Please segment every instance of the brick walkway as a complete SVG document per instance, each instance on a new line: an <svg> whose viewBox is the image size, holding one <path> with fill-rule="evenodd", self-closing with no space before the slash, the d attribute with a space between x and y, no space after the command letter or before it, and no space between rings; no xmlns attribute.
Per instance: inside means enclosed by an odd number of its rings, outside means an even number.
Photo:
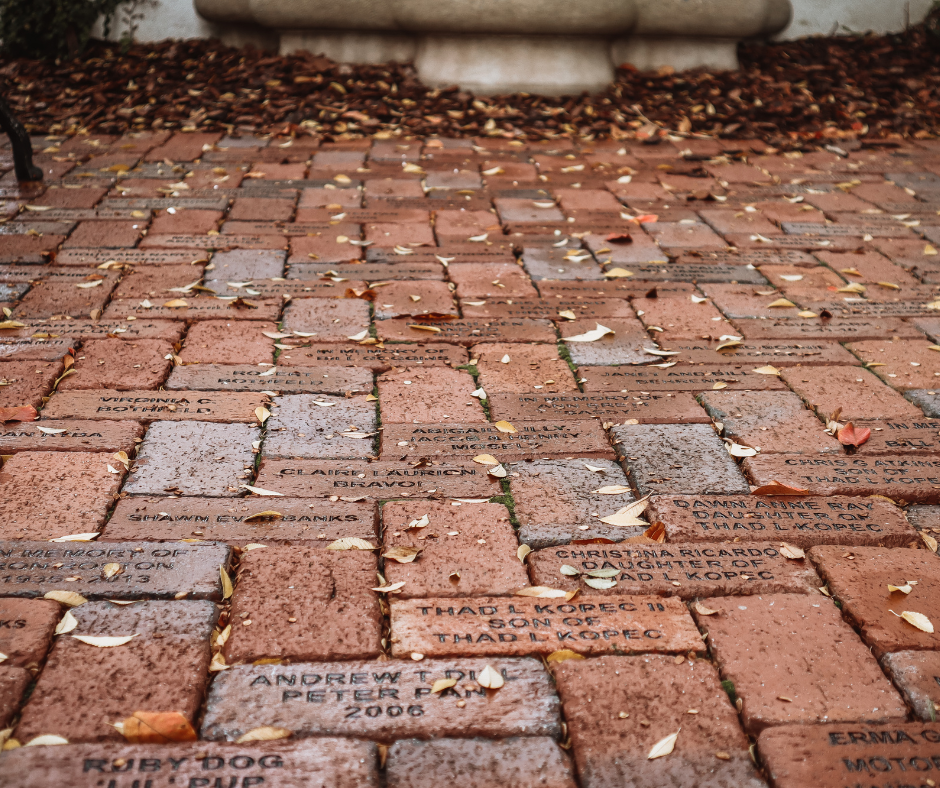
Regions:
<svg viewBox="0 0 940 788"><path fill-rule="evenodd" d="M570 788L935 786L939 782L940 560L940 307L940 143L779 155L756 142L529 144L490 139L334 143L158 133L37 141L46 182L34 187L0 179L0 412L15 419L0 425L0 710L2 788L360 787L441 785Z"/></svg>

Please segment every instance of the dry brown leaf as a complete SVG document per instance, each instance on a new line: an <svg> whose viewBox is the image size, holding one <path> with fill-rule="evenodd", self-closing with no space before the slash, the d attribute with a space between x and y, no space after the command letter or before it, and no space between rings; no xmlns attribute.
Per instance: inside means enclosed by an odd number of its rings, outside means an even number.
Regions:
<svg viewBox="0 0 940 788"><path fill-rule="evenodd" d="M644 526L648 527L649 523L638 518L649 506L649 494L641 499L630 504L622 508L613 514L599 519L604 523L623 527Z"/></svg>
<svg viewBox="0 0 940 788"><path fill-rule="evenodd" d="M77 627L79 622L71 612L70 610L67 610L57 625L54 631L55 635L67 634L73 631Z"/></svg>
<svg viewBox="0 0 940 788"><path fill-rule="evenodd" d="M754 369L751 371L757 374L774 375L779 376L781 371L771 365L767 365Z"/></svg>
<svg viewBox="0 0 940 788"><path fill-rule="evenodd" d="M172 299L164 303L164 307L175 308L183 308L188 306L188 302L184 299L178 298L176 299Z"/></svg>
<svg viewBox="0 0 940 788"><path fill-rule="evenodd" d="M384 557L399 563L413 563L421 552L420 549L404 546L393 546L381 555Z"/></svg>
<svg viewBox="0 0 940 788"><path fill-rule="evenodd" d="M517 550L517 556L520 561L524 564L526 558L532 551L530 547L525 544L521 544Z"/></svg>
<svg viewBox="0 0 940 788"><path fill-rule="evenodd" d="M769 484L758 487L751 492L752 495L781 496L785 496L789 495L796 496L809 495L808 490L792 486L774 480Z"/></svg>
<svg viewBox="0 0 940 788"><path fill-rule="evenodd" d="M493 426L501 433L514 434L518 432L513 426L513 425L506 421L496 421Z"/></svg>
<svg viewBox="0 0 940 788"><path fill-rule="evenodd" d="M629 486L617 485L612 485L600 488L594 491L594 493L605 495L614 495L629 494L633 491Z"/></svg>
<svg viewBox="0 0 940 788"><path fill-rule="evenodd" d="M268 409L263 406L259 406L259 407L255 409L254 413L260 424L264 424L270 417L271 413Z"/></svg>
<svg viewBox="0 0 940 788"><path fill-rule="evenodd" d="M473 461L479 464L488 465L496 465L500 464L498 460L491 455L487 454L482 454L474 457Z"/></svg>
<svg viewBox="0 0 940 788"><path fill-rule="evenodd" d="M935 630L929 618L922 613L910 611L903 611L900 615L891 610L893 614L901 618L916 628L929 634L933 634Z"/></svg>
<svg viewBox="0 0 940 788"><path fill-rule="evenodd" d="M561 598L566 596L567 592L563 590L540 586L529 586L513 591L514 595L519 596L541 598Z"/></svg>
<svg viewBox="0 0 940 788"><path fill-rule="evenodd" d="M400 590L405 584L405 580L391 584L369 589L381 593L393 593Z"/></svg>
<svg viewBox="0 0 940 788"><path fill-rule="evenodd" d="M196 741L198 737L189 720L181 712L158 712L136 711L132 716L125 719L120 729L124 737L128 742L136 744L164 744L172 742L179 742Z"/></svg>
<svg viewBox="0 0 940 788"><path fill-rule="evenodd" d="M263 496L274 496L283 497L283 494L278 492L261 488L246 484L241 484L240 487L256 495Z"/></svg>
<svg viewBox="0 0 940 788"><path fill-rule="evenodd" d="M123 568L120 563L116 563L112 562L104 565L102 569L102 573L105 578L109 579L119 574L123 573Z"/></svg>
<svg viewBox="0 0 940 788"><path fill-rule="evenodd" d="M267 510L252 514L244 518L244 522L250 522L262 520L274 520L283 518L283 514L274 510Z"/></svg>
<svg viewBox="0 0 940 788"><path fill-rule="evenodd" d="M708 616L717 615L720 611L706 607L702 602L696 602L693 606L694 611L700 615L704 616Z"/></svg>
<svg viewBox="0 0 940 788"><path fill-rule="evenodd" d="M91 532L87 533L71 534L48 540L51 542L61 543L68 542L85 542L94 541L100 534L97 532Z"/></svg>
<svg viewBox="0 0 940 788"><path fill-rule="evenodd" d="M233 585L230 577L224 566L220 565L219 569L222 588L222 595L223 599L227 599L231 597L233 593Z"/></svg>
<svg viewBox="0 0 940 788"><path fill-rule="evenodd" d="M596 322L596 328L592 330L582 334L574 336L562 338L564 342L594 342L608 335L612 335L616 332ZM611 274L608 271L608 276Z"/></svg>
<svg viewBox="0 0 940 788"><path fill-rule="evenodd" d="M339 551L352 550L373 550L377 548L366 540L354 537L344 537L336 540L327 545L326 549Z"/></svg>
<svg viewBox="0 0 940 788"><path fill-rule="evenodd" d="M785 558L793 560L800 560L805 558L805 552L799 547L785 543L781 543L780 552Z"/></svg>

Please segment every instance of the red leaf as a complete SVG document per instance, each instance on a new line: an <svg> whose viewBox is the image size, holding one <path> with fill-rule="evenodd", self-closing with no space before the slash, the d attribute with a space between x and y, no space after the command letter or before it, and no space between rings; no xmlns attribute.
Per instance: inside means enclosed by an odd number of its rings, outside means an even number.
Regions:
<svg viewBox="0 0 940 788"><path fill-rule="evenodd" d="M837 438L842 445L849 446L859 447L868 441L871 436L871 430L868 428L856 428L852 422L848 422L837 432Z"/></svg>
<svg viewBox="0 0 940 788"><path fill-rule="evenodd" d="M25 405L24 406L6 407L0 407L0 422L19 421L30 421L38 418L38 414L36 410L33 406Z"/></svg>
<svg viewBox="0 0 940 788"><path fill-rule="evenodd" d="M774 479L770 484L764 485L757 488L750 493L753 495L766 495L770 496L791 495L809 495L808 490L787 485Z"/></svg>
<svg viewBox="0 0 940 788"><path fill-rule="evenodd" d="M628 233L612 233L606 237L605 241L616 244L629 244L633 242L632 236Z"/></svg>

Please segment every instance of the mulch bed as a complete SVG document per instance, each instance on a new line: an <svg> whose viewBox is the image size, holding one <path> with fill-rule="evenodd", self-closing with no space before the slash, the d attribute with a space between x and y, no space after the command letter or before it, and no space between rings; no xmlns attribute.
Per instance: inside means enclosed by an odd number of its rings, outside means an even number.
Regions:
<svg viewBox="0 0 940 788"><path fill-rule="evenodd" d="M124 54L116 45L94 42L78 60L53 62L0 58L0 86L32 133L74 133L81 129L114 134L143 129L185 129L316 134L330 140L367 136L489 136L536 140L564 137L583 139L627 139L651 122L675 133L715 135L726 138L761 138L781 146L838 138L935 137L940 131L940 44L929 23L898 35L803 39L795 42L743 44L740 49L742 69L737 72L640 73L629 67L619 68L616 81L605 94L551 98L524 94L479 98L455 88L434 91L420 84L411 65L343 66L316 55L275 56L250 48L234 49L213 41L173 41L133 46Z"/></svg>

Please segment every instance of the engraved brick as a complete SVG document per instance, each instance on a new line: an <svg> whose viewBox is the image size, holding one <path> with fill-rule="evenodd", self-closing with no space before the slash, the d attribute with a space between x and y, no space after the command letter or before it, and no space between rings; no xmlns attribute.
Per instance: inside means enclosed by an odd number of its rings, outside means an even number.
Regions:
<svg viewBox="0 0 940 788"><path fill-rule="evenodd" d="M401 318L379 321L376 325L378 337L386 341L402 341L422 343L435 342L446 342L456 344L472 345L482 342L535 342L556 343L556 336L552 324L546 320L465 319L430 322L417 319ZM421 325L425 328L414 328Z"/></svg>
<svg viewBox="0 0 940 788"><path fill-rule="evenodd" d="M710 423L710 418L689 392L645 394L636 391L625 393L567 393L553 394L531 393L497 393L487 395L492 418L509 421L540 420L553 417L569 420L574 419L596 418L604 422L615 423L636 420L640 423Z"/></svg>
<svg viewBox="0 0 940 788"><path fill-rule="evenodd" d="M293 730L296 736L344 735L383 741L412 737L424 739L447 737L559 736L560 732L559 703L545 669L537 660L497 658L483 659L463 658L442 660L321 663L286 665L237 666L219 675L211 687L201 733L208 740L234 740L248 731L264 724ZM488 665L503 675L505 685L493 696L477 683L478 674ZM457 678L458 685L437 693L431 693L434 682L442 678Z"/></svg>
<svg viewBox="0 0 940 788"><path fill-rule="evenodd" d="M628 366L612 367L582 366L578 368L578 375L583 381L585 391L657 392L674 392L681 391L698 392L712 390L716 384L723 383L728 390L787 390L778 376L753 373L759 362L747 364L731 364L707 366L678 366L662 369L652 367Z"/></svg>
<svg viewBox="0 0 940 788"><path fill-rule="evenodd" d="M530 597L475 597L471 600L435 599L391 600L392 656L406 657L415 651L433 657L516 655L547 655L559 649L569 649L590 656L612 653L663 653L702 652L705 646L684 605L674 597L631 596L619 595L594 602L558 599L534 599Z"/></svg>
<svg viewBox="0 0 940 788"><path fill-rule="evenodd" d="M370 393L373 387L373 377L370 370L336 366L284 367L265 367L242 364L200 364L174 367L164 387L170 390L247 391L274 391L288 393L316 393L341 395L348 391L355 393Z"/></svg>
<svg viewBox="0 0 940 788"><path fill-rule="evenodd" d="M379 373L393 367L407 367L423 365L461 366L468 362L467 350L451 344L429 344L421 345L398 343L382 347L356 344L349 342L338 342L334 344L317 343L310 346L283 352L278 356L278 364L285 367L311 366L323 364L362 367Z"/></svg>
<svg viewBox="0 0 940 788"><path fill-rule="evenodd" d="M42 419L87 419L153 421L175 421L256 422L255 409L267 402L267 397L261 393L211 392L174 393L170 392L96 390L92 391L58 392L54 394L42 412Z"/></svg>

